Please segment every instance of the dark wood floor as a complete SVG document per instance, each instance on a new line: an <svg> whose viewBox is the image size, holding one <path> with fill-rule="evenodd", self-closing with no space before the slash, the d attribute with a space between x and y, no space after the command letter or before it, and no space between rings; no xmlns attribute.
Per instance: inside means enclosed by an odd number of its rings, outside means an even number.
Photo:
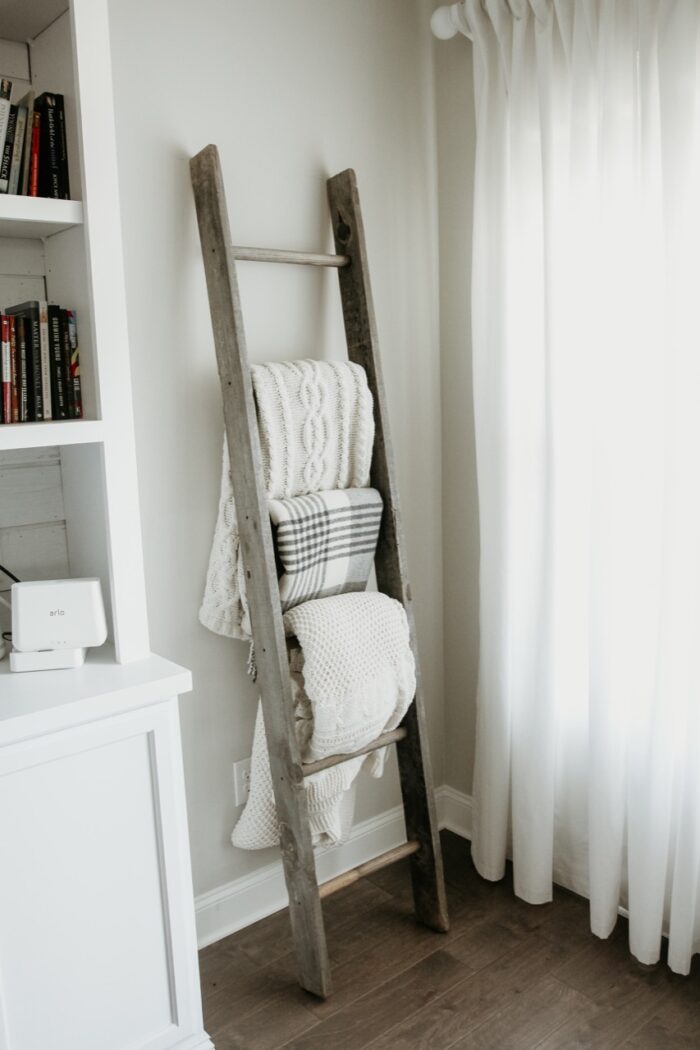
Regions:
<svg viewBox="0 0 700 1050"><path fill-rule="evenodd" d="M628 956L626 923L622 921L608 942L590 935L586 901L559 890L553 903L535 908L515 899L509 879L495 885L478 878L469 859L468 843L446 832L443 839L452 925L449 935L433 934L413 921L407 865L396 865L339 893L324 904L335 989L333 996L323 1003L297 987L286 913L277 914L204 950L200 956L206 1027L218 1050L347 1050L439 1050L473 1048L481 1050L563 1050L624 1047L628 1050L696 1050L700 1047L700 964L688 979L673 975L664 964L645 968Z"/></svg>

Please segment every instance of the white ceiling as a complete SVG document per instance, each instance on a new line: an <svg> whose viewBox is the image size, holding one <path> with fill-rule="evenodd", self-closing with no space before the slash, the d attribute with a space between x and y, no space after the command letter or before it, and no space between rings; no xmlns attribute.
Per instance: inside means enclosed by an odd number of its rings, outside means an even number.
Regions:
<svg viewBox="0 0 700 1050"><path fill-rule="evenodd" d="M19 41L25 41L35 37L68 8L68 0L0 0L0 39Z"/></svg>

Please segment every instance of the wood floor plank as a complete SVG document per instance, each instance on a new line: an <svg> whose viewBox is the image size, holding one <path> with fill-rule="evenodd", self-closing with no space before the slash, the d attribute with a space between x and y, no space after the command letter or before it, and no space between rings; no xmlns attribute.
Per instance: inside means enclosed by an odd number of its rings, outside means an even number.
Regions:
<svg viewBox="0 0 700 1050"><path fill-rule="evenodd" d="M515 930L498 916L492 917L487 915L470 924L463 921L455 931L459 935L450 945L451 953L469 963L475 973L492 964L525 940L525 934Z"/></svg>
<svg viewBox="0 0 700 1050"><path fill-rule="evenodd" d="M650 967L640 965L629 952L627 941L627 923L620 921L617 928L608 940L603 940L595 937L572 959L564 963L555 973L556 977L582 993L601 1006L621 1007L628 999L635 999L642 995L649 1004L655 999L658 1003L665 993L671 975L666 966L661 965Z"/></svg>
<svg viewBox="0 0 700 1050"><path fill-rule="evenodd" d="M335 968L333 973L334 989L333 996L324 1001L314 1001L310 1007L319 1020L329 1017L374 989L379 981L392 979L439 950L446 949L457 936L454 928L447 934L439 934L416 921L410 903L396 899L375 925L368 926L362 938L366 949L362 953Z"/></svg>
<svg viewBox="0 0 700 1050"><path fill-rule="evenodd" d="M600 1009L579 993L549 975L513 1000L495 1016L486 1021L452 1045L451 1050L529 1050L539 1045L542 1039L559 1027L574 1013L581 1017L591 1016Z"/></svg>
<svg viewBox="0 0 700 1050"><path fill-rule="evenodd" d="M571 1046L585 1050L610 1050L634 1041L638 1033L657 1012L663 1009L672 992L673 976L665 966L643 967L628 954L625 923L608 941L595 939L573 959L554 971L556 977L578 990L598 1006L598 1011L586 1019L574 1013L562 1027L542 1042L540 1050L568 1050Z"/></svg>
<svg viewBox="0 0 700 1050"><path fill-rule="evenodd" d="M218 942L221 951L230 947L238 953L242 953L259 966L265 966L292 951L293 945L288 913L284 909ZM389 898L389 894L367 880L362 881L335 895L324 904L324 919L328 933L363 914L365 910Z"/></svg>
<svg viewBox="0 0 700 1050"><path fill-rule="evenodd" d="M258 980L265 983L257 1000L258 1007L251 1009L248 1001L242 1010L235 1005L219 1015L216 1023L212 1024L208 1019L210 1011L205 1012L205 1028L219 1050L277 1050L302 1033L315 1026L318 1022L308 1007L313 998L299 987L293 966L280 967L279 963L273 963L258 975Z"/></svg>
<svg viewBox="0 0 700 1050"><path fill-rule="evenodd" d="M697 1034L693 1036L669 1030L664 1023L657 1018L652 1018L620 1046L627 1050L697 1050L700 1045L700 1041Z"/></svg>
<svg viewBox="0 0 700 1050"><path fill-rule="evenodd" d="M533 933L527 943L520 944L490 965L456 985L432 1003L396 1026L384 1037L370 1044L373 1050L446 1050L467 1034L502 1011L509 1001L518 997L547 975L566 957L567 949L544 940Z"/></svg>
<svg viewBox="0 0 700 1050"><path fill-rule="evenodd" d="M374 989L342 1010L333 1014L302 1036L290 1042L286 1050L361 1050L373 1039L405 1017L419 1010L470 972L466 963L452 956L448 950L439 950L390 980L381 983Z"/></svg>

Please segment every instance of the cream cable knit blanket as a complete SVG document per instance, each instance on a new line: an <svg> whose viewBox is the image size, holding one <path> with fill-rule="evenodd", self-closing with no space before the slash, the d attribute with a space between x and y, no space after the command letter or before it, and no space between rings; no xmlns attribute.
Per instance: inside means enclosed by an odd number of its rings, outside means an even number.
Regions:
<svg viewBox="0 0 700 1050"><path fill-rule="evenodd" d="M311 601L295 607L284 615L285 630L299 640L301 649L294 652L291 668L297 736L303 761L313 761L332 754L351 753L370 743L382 732L397 727L414 697L416 685L414 664L405 612L400 603L380 593L353 593ZM305 781L313 844L334 844L345 839L351 827L354 793L348 791L364 763L375 778L382 775L386 748L309 776ZM277 845L279 837L261 707L256 718L249 800L232 834L232 844L241 848L254 849Z"/></svg>
<svg viewBox="0 0 700 1050"><path fill-rule="evenodd" d="M349 363L302 360L251 366L257 409L267 495L270 499L285 498L322 490L364 487L368 485L374 435L373 402L364 370L359 366ZM200 622L215 633L250 641L251 630L231 479L227 443L224 439L220 499L203 600L199 614Z"/></svg>

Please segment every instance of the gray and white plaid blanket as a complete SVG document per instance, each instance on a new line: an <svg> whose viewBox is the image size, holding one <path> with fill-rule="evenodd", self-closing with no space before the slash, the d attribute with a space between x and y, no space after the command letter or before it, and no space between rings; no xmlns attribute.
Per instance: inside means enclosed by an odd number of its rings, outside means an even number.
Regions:
<svg viewBox="0 0 700 1050"><path fill-rule="evenodd" d="M383 506L379 492L369 488L351 488L342 490L325 491L286 499L269 500L270 517L275 528L275 546L279 565L282 571L279 581L282 610L286 611L306 601L365 589L372 566L378 538Z"/></svg>

